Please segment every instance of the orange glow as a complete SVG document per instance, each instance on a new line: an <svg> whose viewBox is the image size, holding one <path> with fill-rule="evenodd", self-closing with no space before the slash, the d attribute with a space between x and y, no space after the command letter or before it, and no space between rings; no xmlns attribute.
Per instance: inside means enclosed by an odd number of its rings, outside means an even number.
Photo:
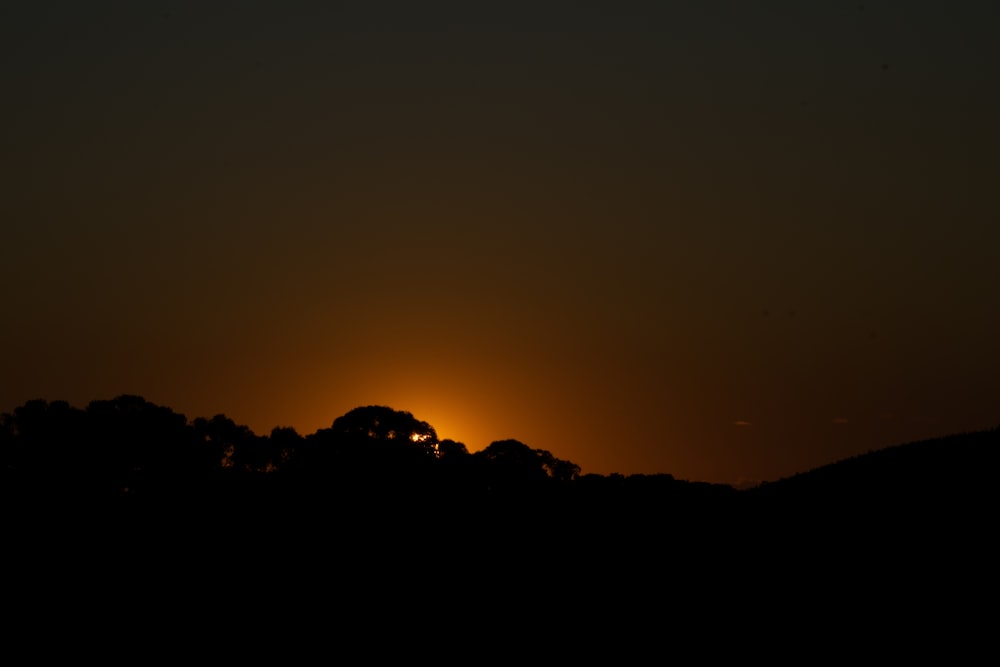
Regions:
<svg viewBox="0 0 1000 667"><path fill-rule="evenodd" d="M929 16L914 10L904 31L857 27L873 17L802 9L795 15L817 30L789 31L759 8L735 40L708 11L675 21L652 1L641 9L577 12L555 42L546 12L531 11L499 22L470 2L462 21L421 10L441 43L424 50L393 13L286 10L233 22L228 13L173 9L170 21L142 21L142 40L129 40L136 12L76 12L73 32L88 38L67 49L61 15L42 3L21 3L31 39L6 40L5 85L3 163L26 167L4 171L0 275L0 414L39 396L82 404L133 393L194 418L223 414L263 435L282 425L309 436L358 406L378 405L408 412L474 452L511 438L597 473L664 473L699 480L774 479L873 448L994 425L1000 418L997 294L1000 273L995 176L997 50L984 22L964 10L953 17L979 37L929 51L903 34L939 34ZM876 51L913 65L885 70L863 60ZM816 37L815 48L802 49L801 33Z"/></svg>

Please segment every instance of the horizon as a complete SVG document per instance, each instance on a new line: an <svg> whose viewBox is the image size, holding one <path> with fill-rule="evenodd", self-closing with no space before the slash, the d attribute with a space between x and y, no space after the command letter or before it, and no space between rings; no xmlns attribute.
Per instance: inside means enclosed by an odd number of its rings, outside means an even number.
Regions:
<svg viewBox="0 0 1000 667"><path fill-rule="evenodd" d="M95 399L80 405L61 399L32 399L21 406L34 401L42 401L48 404L63 402L75 410L86 411L90 403L112 402L120 399L135 398L161 408L165 408L174 414L184 417L186 425L194 426L196 421L202 419L208 420L220 416L232 421L235 425L247 428L255 436L269 438L275 429L290 428L303 438L318 435L320 431L329 430L338 419L365 408L385 409L398 414L403 414L430 427L437 435L437 442L450 440L465 446L470 454L481 452L489 446L504 441L513 441L521 443L532 449L546 451L558 458L574 464L578 463L561 456L561 452L522 441L517 438L494 438L481 447L469 447L467 443L437 429L433 423L408 410L392 406L376 404L358 405L333 419L325 426L320 426L313 430L305 431L288 424L281 424L260 430L222 413L192 415L175 409L171 406L158 403L138 394L124 394L114 397ZM986 428L938 435L909 441L893 443L848 455L838 459L824 462L774 478L766 479L753 479L741 478L735 481L700 479L680 476L669 470L651 471L625 471L621 470L599 471L579 469L579 475L595 474L602 476L625 475L668 475L680 481L718 484L732 487L738 490L754 488L766 484L786 479L867 454L902 446L948 439L971 434L993 432L1000 428L1000 423ZM8 411L0 410L0 416L13 416L16 407Z"/></svg>

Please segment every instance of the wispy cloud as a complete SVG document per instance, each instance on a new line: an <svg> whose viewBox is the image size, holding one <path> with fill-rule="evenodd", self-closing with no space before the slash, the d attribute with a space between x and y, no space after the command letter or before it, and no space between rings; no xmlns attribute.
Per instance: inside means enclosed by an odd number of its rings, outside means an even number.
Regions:
<svg viewBox="0 0 1000 667"><path fill-rule="evenodd" d="M748 427L752 425L749 421L741 420L735 420L734 425L742 427Z"/></svg>

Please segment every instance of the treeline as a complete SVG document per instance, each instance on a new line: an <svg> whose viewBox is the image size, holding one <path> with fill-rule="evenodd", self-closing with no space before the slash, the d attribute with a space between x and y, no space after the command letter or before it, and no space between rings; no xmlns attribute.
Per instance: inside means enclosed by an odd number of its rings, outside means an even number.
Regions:
<svg viewBox="0 0 1000 667"><path fill-rule="evenodd" d="M409 502L490 503L513 504L560 496L586 505L588 499L613 496L625 502L644 503L664 494L726 495L734 491L726 486L681 482L668 475L582 475L579 465L513 439L496 441L472 454L463 443L439 438L433 427L409 413L381 406L359 407L334 420L330 427L305 436L288 427L277 427L263 436L221 414L192 419L137 396L124 395L110 400L95 400L81 410L64 401L34 400L0 416L0 466L5 496L35 502L193 503L228 500L246 504L344 499L371 504L408 498Z"/></svg>
<svg viewBox="0 0 1000 667"><path fill-rule="evenodd" d="M359 407L335 419L330 426L305 436L286 426L261 435L223 415L192 419L139 397L126 395L76 408L64 401L34 400L0 416L0 486L9 506L75 508L102 503L118 507L223 512L227 518L332 513L346 521L376 511L403 518L500 516L529 524L586 524L588 530L667 525L672 529L709 527L734 534L787 534L864 527L880 535L885 525L957 525L957 518L977 517L996 500L995 472L1000 446L1000 428L893 447L842 461L747 491L737 491L730 486L678 480L669 475L584 475L577 464L516 440L497 440L481 451L470 452L463 443L439 437L433 426L406 412L382 406Z"/></svg>

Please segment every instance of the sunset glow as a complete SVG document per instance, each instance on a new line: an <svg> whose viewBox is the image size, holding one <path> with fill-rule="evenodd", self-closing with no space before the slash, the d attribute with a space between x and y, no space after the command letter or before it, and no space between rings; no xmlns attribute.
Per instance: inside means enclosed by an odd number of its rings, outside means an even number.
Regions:
<svg viewBox="0 0 1000 667"><path fill-rule="evenodd" d="M713 4L648 2L565 8L514 2L488 10L475 3L288 3L178 3L167 12L137 2L91 12L86 3L15 3L0 18L4 83L0 260L0 414L37 397L86 403L132 393L194 418L223 414L263 435L282 425L309 435L359 405L406 410L472 451L514 438L598 473L663 473L709 481L772 479L877 447L1000 424L1000 296L996 151L1000 110L995 3L965 3L960 10L923 2L781 3L781 10L733 0Z"/></svg>

